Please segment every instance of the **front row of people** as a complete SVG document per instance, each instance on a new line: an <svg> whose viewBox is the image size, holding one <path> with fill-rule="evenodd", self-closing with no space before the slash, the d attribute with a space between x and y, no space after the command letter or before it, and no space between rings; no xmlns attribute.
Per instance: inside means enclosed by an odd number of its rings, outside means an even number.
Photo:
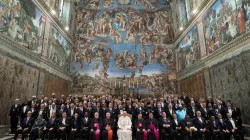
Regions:
<svg viewBox="0 0 250 140"><path fill-rule="evenodd" d="M75 140L78 136L80 140L84 139L95 140L112 140L114 136L115 126L119 126L118 127L117 133L119 140L132 140L132 136L137 140L164 140L168 139L173 140L182 140L186 138L189 140L193 139L197 140L201 139L205 139L210 140L211 138L214 140L230 140L230 137L233 136L235 140L244 140L244 135L242 131L239 127L237 121L232 118L231 114L227 113L227 119L222 119L222 115L218 113L218 120L213 115L208 123L204 118L201 117L201 112L199 111L196 112L197 117L191 120L187 114L183 121L177 120L176 114L173 114L172 119L168 118L171 116L166 116L166 112L162 112L162 117L156 119L153 117L153 113L149 113L149 118L146 120L143 119L142 114L138 114L138 117L133 124L131 119L126 113L126 111L123 112L117 123L111 118L109 112L106 113L106 118L102 120L99 117L98 111L94 114L94 118L92 119L88 117L88 112L85 112L85 117L79 120L77 112L72 119L67 118L66 112L63 112L62 117L58 120L56 119L56 115L57 114L53 113L50 119L46 122L42 117L42 115L38 115L38 117L35 121L31 116L33 114L29 111L26 118L23 121L20 128L16 132L14 139L15 140L17 139L18 134L22 134L22 139L24 139L28 133L31 140L35 140L39 137L43 140L45 139L45 135L49 140L56 139L66 139L66 136L69 135L71 140Z"/></svg>

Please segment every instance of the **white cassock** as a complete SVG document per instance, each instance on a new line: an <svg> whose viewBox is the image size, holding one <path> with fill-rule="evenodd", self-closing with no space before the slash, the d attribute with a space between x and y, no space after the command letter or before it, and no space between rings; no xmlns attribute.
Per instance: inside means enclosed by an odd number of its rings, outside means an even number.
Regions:
<svg viewBox="0 0 250 140"><path fill-rule="evenodd" d="M125 116L121 116L118 121L118 125L119 129L118 129L117 133L119 140L132 140L132 134L131 127L132 123L130 118L127 116L123 117Z"/></svg>

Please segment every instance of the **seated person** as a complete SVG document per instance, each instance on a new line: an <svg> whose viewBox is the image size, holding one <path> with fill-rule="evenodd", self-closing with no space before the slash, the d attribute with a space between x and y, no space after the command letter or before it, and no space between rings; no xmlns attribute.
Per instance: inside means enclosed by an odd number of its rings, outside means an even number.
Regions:
<svg viewBox="0 0 250 140"><path fill-rule="evenodd" d="M215 120L215 116L211 116L211 120L209 126L209 130L213 139L214 140L225 139L223 137L223 133L222 132L219 123L218 125L218 121Z"/></svg>
<svg viewBox="0 0 250 140"><path fill-rule="evenodd" d="M42 118L42 114L39 114L36 120L35 121L33 126L30 132L30 140L36 140L38 137L38 135L43 136L43 129L46 128L46 123L45 119ZM44 140L44 137L41 137L42 140Z"/></svg>
<svg viewBox="0 0 250 140"><path fill-rule="evenodd" d="M154 117L153 119L153 114L151 111L149 114L149 118L147 119L145 123L145 127L148 132L148 140L159 140L159 133L158 122Z"/></svg>
<svg viewBox="0 0 250 140"><path fill-rule="evenodd" d="M26 139L25 138L25 135L28 134L29 134L34 122L34 120L35 119L31 118L32 112L30 111L27 112L27 117L23 119L22 124L21 122L21 127L18 129L17 130L14 137L14 140L16 140L19 133L23 134L22 135L22 140Z"/></svg>
<svg viewBox="0 0 250 140"><path fill-rule="evenodd" d="M74 117L71 121L71 125L70 138L71 140L75 140L77 135L78 135L78 134L80 130L81 125L81 121L79 117L78 119L78 113L76 113L75 112Z"/></svg>
<svg viewBox="0 0 250 140"><path fill-rule="evenodd" d="M197 117L193 119L196 129L197 127L198 136L201 140L202 139L204 138L208 140L209 139L210 139L209 131L206 127L207 125L204 117L201 117L201 112L199 111L197 111L196 114Z"/></svg>
<svg viewBox="0 0 250 140"><path fill-rule="evenodd" d="M48 133L48 138L49 140L53 140L55 136L58 126L58 124L56 123L58 123L55 117L56 117L56 113L54 111L51 115L51 117L47 122L46 128L44 130L44 134Z"/></svg>
<svg viewBox="0 0 250 140"><path fill-rule="evenodd" d="M57 139L57 140L61 140L60 139L62 135L62 140L65 140L66 138L66 134L69 134L70 128L70 121L67 117L67 113L65 112L62 113L62 117L58 122L58 127L56 135Z"/></svg>
<svg viewBox="0 0 250 140"><path fill-rule="evenodd" d="M110 112L107 112L106 115L106 119L103 120L103 125L102 140L112 140L113 138L114 121L111 117L111 116Z"/></svg>
<svg viewBox="0 0 250 140"><path fill-rule="evenodd" d="M238 123L235 119L232 118L232 114L228 113L227 112L227 116L226 125L229 130L233 136L235 140L240 140L238 139L244 140L244 134L242 130L238 128L240 128L240 127Z"/></svg>
<svg viewBox="0 0 250 140"><path fill-rule="evenodd" d="M188 114L187 116L186 114L185 118L182 123L184 128L184 134L187 138L188 140L197 139L198 139L197 130L195 127L194 123L192 122Z"/></svg>
<svg viewBox="0 0 250 140"><path fill-rule="evenodd" d="M123 116L119 117L118 122L118 128L119 128L117 132L117 133L119 140L132 140L132 133L131 129L132 123L130 117L127 116L127 112L125 110L124 112L123 110L122 115Z"/></svg>
<svg viewBox="0 0 250 140"><path fill-rule="evenodd" d="M145 129L145 122L143 118L142 119L142 114L140 113L138 114L138 118L135 122L134 125L136 132L136 140L143 140L145 136L146 138L147 136L147 131Z"/></svg>
<svg viewBox="0 0 250 140"><path fill-rule="evenodd" d="M175 140L183 140L184 138L184 132L183 129L184 131L183 127L184 129L182 122L179 120L177 120L177 115L175 114L172 115L173 121L172 120L173 127L175 138Z"/></svg>
<svg viewBox="0 0 250 140"><path fill-rule="evenodd" d="M101 132L100 131L102 128L102 121L99 117L99 113L97 111L94 115L94 118L91 123L90 128L91 128L89 136L89 140L100 140L100 136Z"/></svg>
<svg viewBox="0 0 250 140"><path fill-rule="evenodd" d="M91 119L91 117L90 119L87 111L84 113L84 116L81 120L81 125L80 136L80 140L83 140L85 134L85 139L88 139L90 129Z"/></svg>
<svg viewBox="0 0 250 140"><path fill-rule="evenodd" d="M226 123L227 123L225 119L222 118L222 114L220 113L218 113L218 118L217 123L219 126L222 133L223 131L223 135L225 140L229 140L231 136L229 129L227 127Z"/></svg>
<svg viewBox="0 0 250 140"><path fill-rule="evenodd" d="M162 118L160 118L159 122L160 130L160 134L161 140L168 140L166 139L174 140L174 132L172 124L172 121L168 118L167 117L165 112L162 112ZM165 134L168 134L169 138L165 136L167 135Z"/></svg>

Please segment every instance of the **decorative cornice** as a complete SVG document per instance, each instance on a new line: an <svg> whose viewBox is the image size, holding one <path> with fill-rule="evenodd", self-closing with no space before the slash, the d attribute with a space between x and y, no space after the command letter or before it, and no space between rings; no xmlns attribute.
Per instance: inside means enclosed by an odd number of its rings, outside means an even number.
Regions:
<svg viewBox="0 0 250 140"><path fill-rule="evenodd" d="M74 42L74 38L73 38L72 34L70 34L62 29L66 28L64 27L63 26L59 21L58 18L57 18L51 14L50 9L43 0L33 0L33 1L40 10L45 14L48 19L49 17L49 19L54 27L67 39L65 40L68 40L72 46L75 46Z"/></svg>
<svg viewBox="0 0 250 140"><path fill-rule="evenodd" d="M72 81L71 76L70 78L70 73L58 68L58 66L48 63L46 60L42 59L40 55L38 54L36 54L27 48L18 44L19 43L15 42L8 37L2 33L0 33L0 51L3 51L1 52L6 53L14 57L19 57L17 58L21 60L26 62L24 63L27 63L37 67L38 68L42 68L49 72L66 80Z"/></svg>
<svg viewBox="0 0 250 140"><path fill-rule="evenodd" d="M215 4L213 3L217 1L215 0L205 0L202 4L200 8L197 10L197 14L193 16L191 20L188 21L183 32L179 32L179 34L175 36L177 36L177 37L174 42L174 46L177 47L177 45L185 36L190 30L197 22L200 17L202 17L206 10L207 12L208 8L211 8L209 7L213 5L211 4Z"/></svg>
<svg viewBox="0 0 250 140"><path fill-rule="evenodd" d="M177 79L180 80L185 78L196 73L206 67L210 67L214 65L218 64L218 63L237 55L246 50L249 50L250 48L249 46L250 42L250 32L249 32L240 36L233 41L225 45L206 57L200 61L189 67L177 73Z"/></svg>

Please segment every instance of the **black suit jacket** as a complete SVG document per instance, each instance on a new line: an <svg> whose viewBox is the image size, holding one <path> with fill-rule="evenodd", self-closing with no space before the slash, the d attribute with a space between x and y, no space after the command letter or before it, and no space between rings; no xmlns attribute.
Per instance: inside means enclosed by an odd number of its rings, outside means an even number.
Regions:
<svg viewBox="0 0 250 140"><path fill-rule="evenodd" d="M221 131L222 130L221 126L217 120L213 121L210 121L209 126L209 131L212 132L215 130L220 130Z"/></svg>
<svg viewBox="0 0 250 140"><path fill-rule="evenodd" d="M191 116L189 117L191 118L195 118L196 116L196 111L198 110L195 106L195 113L193 110L191 106L187 108L187 115Z"/></svg>
<svg viewBox="0 0 250 140"><path fill-rule="evenodd" d="M228 119L226 119L226 126L228 130L232 131L233 127L233 126L230 120ZM238 129L240 129L238 123L234 118L233 120L235 124L235 127Z"/></svg>
<svg viewBox="0 0 250 140"><path fill-rule="evenodd" d="M171 120L168 118L167 117L165 121L163 118L160 118L159 121L159 128L162 129L166 129L166 128L163 127L164 123L166 125L167 124L171 126L167 129L169 129L173 129L173 127L172 120Z"/></svg>
<svg viewBox="0 0 250 140"><path fill-rule="evenodd" d="M21 123L22 130L26 128L28 128L28 130L29 132L32 128L34 123L34 119L32 118L30 118L27 122L27 118L24 118L22 124Z"/></svg>
<svg viewBox="0 0 250 140"><path fill-rule="evenodd" d="M216 119L217 123L219 126L221 130L226 130L227 128L227 124L225 123L227 123L225 119L220 119L222 120L217 119L217 121Z"/></svg>
<svg viewBox="0 0 250 140"><path fill-rule="evenodd" d="M20 109L20 117L22 118L26 118L27 117L27 113L30 109L30 108L27 104L26 110L24 110L24 106L23 105Z"/></svg>
<svg viewBox="0 0 250 140"><path fill-rule="evenodd" d="M19 113L20 115L20 107L22 106L18 105L15 107L15 104L13 104L10 109L9 115L11 118L12 119L18 119Z"/></svg>
<svg viewBox="0 0 250 140"><path fill-rule="evenodd" d="M206 122L204 118L202 117L201 116L202 122L196 117L195 119L194 117L194 122L195 126L198 130L199 132L200 130L201 129L207 128L206 127Z"/></svg>
<svg viewBox="0 0 250 140"><path fill-rule="evenodd" d="M166 110L166 113L167 117L171 118L172 120L172 116L174 114L176 114L176 112L173 108L172 110L172 114L171 113L168 107Z"/></svg>
<svg viewBox="0 0 250 140"><path fill-rule="evenodd" d="M56 119L54 119L54 121L51 119L50 118L47 122L47 124L46 128L49 130L51 128L53 128L53 131L56 131L58 127L58 120Z"/></svg>
<svg viewBox="0 0 250 140"><path fill-rule="evenodd" d="M70 119L66 118L65 123L64 125L62 122L63 118L61 118L60 120L59 118L58 125L59 129L61 127L65 127L66 131L69 130L70 130L70 126L71 122Z"/></svg>
<svg viewBox="0 0 250 140"><path fill-rule="evenodd" d="M71 121L71 126L70 124L71 128L79 130L81 129L81 119L78 118L78 119L73 118Z"/></svg>
<svg viewBox="0 0 250 140"><path fill-rule="evenodd" d="M160 112L158 108L156 108L154 112L155 114L154 115L156 119L157 117L158 121L161 117L162 119L162 112L166 112L165 111L162 107ZM168 117L168 116L167 115L167 117Z"/></svg>
<svg viewBox="0 0 250 140"><path fill-rule="evenodd" d="M88 116L87 122L85 118L85 117L81 119L81 126L82 130L84 128L90 129L90 126L92 121Z"/></svg>
<svg viewBox="0 0 250 140"><path fill-rule="evenodd" d="M182 129L180 130L183 130L184 127L182 122L178 120L177 119L178 124L176 124L176 123L173 119L172 121L173 129L176 130L177 130L176 127L181 127Z"/></svg>

